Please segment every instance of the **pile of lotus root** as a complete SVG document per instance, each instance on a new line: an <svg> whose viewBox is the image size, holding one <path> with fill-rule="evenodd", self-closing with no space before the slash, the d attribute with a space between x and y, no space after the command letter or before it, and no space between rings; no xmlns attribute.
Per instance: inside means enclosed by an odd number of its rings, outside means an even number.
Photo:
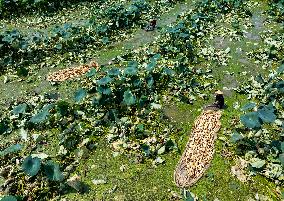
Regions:
<svg viewBox="0 0 284 201"><path fill-rule="evenodd" d="M47 81L56 82L62 82L69 79L74 79L72 78L78 77L86 73L92 68L94 68L98 69L99 65L97 62L93 61L88 65L84 65L77 67L69 68L57 71L48 75L47 77Z"/></svg>

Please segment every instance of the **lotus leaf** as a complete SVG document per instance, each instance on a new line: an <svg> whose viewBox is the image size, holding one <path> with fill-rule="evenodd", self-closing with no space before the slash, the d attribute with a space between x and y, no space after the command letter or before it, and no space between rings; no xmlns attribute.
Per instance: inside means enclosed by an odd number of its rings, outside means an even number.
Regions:
<svg viewBox="0 0 284 201"><path fill-rule="evenodd" d="M109 76L105 76L107 77L102 78L99 80L97 82L98 85L106 85L112 81L112 80Z"/></svg>
<svg viewBox="0 0 284 201"><path fill-rule="evenodd" d="M37 157L33 158L32 156L28 156L23 162L22 166L22 170L27 174L30 176L34 176L39 172L41 164L41 160L38 158Z"/></svg>
<svg viewBox="0 0 284 201"><path fill-rule="evenodd" d="M251 103L248 103L241 108L242 111L253 109L256 105L257 104L253 102L249 102Z"/></svg>
<svg viewBox="0 0 284 201"><path fill-rule="evenodd" d="M49 160L44 166L44 170L46 175L47 175L48 179L52 180L53 181L61 181L65 178L64 177L61 171L60 170L59 166L58 164L53 162L54 161Z"/></svg>
<svg viewBox="0 0 284 201"><path fill-rule="evenodd" d="M123 102L127 105L129 106L135 104L136 102L136 98L134 94L133 96L133 93L129 90L128 90L124 92L123 97Z"/></svg>
<svg viewBox="0 0 284 201"><path fill-rule="evenodd" d="M266 163L265 160L262 160L258 158L253 158L250 163L251 166L255 168L262 168L265 164Z"/></svg>
<svg viewBox="0 0 284 201"><path fill-rule="evenodd" d="M95 74L96 76L97 70L94 68L93 68L87 72L86 75L88 77L93 77Z"/></svg>
<svg viewBox="0 0 284 201"><path fill-rule="evenodd" d="M277 73L278 73L280 74L284 72L284 63L277 69Z"/></svg>
<svg viewBox="0 0 284 201"><path fill-rule="evenodd" d="M273 123L276 119L276 115L274 113L274 109L272 109L266 106L263 107L257 111L259 117L263 122L268 123Z"/></svg>
<svg viewBox="0 0 284 201"><path fill-rule="evenodd" d="M13 114L16 115L22 114L25 113L27 106L27 104L25 103L21 104L20 104L13 109Z"/></svg>
<svg viewBox="0 0 284 201"><path fill-rule="evenodd" d="M75 94L74 98L76 102L81 102L87 95L87 91L85 89L81 88L75 92Z"/></svg>
<svg viewBox="0 0 284 201"><path fill-rule="evenodd" d="M283 153L279 155L279 159L282 165L284 166L284 153Z"/></svg>
<svg viewBox="0 0 284 201"><path fill-rule="evenodd" d="M239 132L234 132L231 137L231 142L235 143L240 140L243 139L243 136L238 133Z"/></svg>
<svg viewBox="0 0 284 201"><path fill-rule="evenodd" d="M109 76L116 76L120 75L120 69L116 68L113 68L109 70L108 73Z"/></svg>
<svg viewBox="0 0 284 201"><path fill-rule="evenodd" d="M9 195L10 196L6 196L1 199L1 201L17 201L17 198L13 196Z"/></svg>
<svg viewBox="0 0 284 201"><path fill-rule="evenodd" d="M8 154L17 152L21 150L22 150L23 146L20 144L14 144L16 145L12 145L9 147L0 152L0 156L3 157Z"/></svg>
<svg viewBox="0 0 284 201"><path fill-rule="evenodd" d="M249 128L256 129L261 127L261 122L260 124L258 113L256 112L250 112L245 114L240 117L241 122L247 127Z"/></svg>
<svg viewBox="0 0 284 201"><path fill-rule="evenodd" d="M45 121L49 115L49 110L47 109L42 109L42 111L33 116L30 120L32 123L40 123Z"/></svg>
<svg viewBox="0 0 284 201"><path fill-rule="evenodd" d="M128 67L124 69L124 70L125 75L132 75L130 76L136 75L138 70L136 69L138 68L132 67Z"/></svg>
<svg viewBox="0 0 284 201"><path fill-rule="evenodd" d="M6 133L4 132L8 131L9 127L8 126L5 122L0 122L0 135Z"/></svg>

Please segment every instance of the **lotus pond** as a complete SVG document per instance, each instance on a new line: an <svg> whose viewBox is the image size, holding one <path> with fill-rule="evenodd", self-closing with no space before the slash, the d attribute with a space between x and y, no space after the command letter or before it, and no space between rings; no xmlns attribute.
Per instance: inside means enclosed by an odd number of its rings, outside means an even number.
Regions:
<svg viewBox="0 0 284 201"><path fill-rule="evenodd" d="M0 0L0 180L0 201L59 200L176 200L253 201L284 200L284 17L284 0L170 0L152 1L142 0L120 1L108 0L65 1L42 0L14 1ZM218 89L224 92L226 107L221 115L222 127L219 132L212 164L201 179L193 187L180 189L174 184L173 173L188 140L194 121L206 105L214 101L213 93ZM59 83L46 82L47 75L62 69L88 64L91 60L98 62L100 68L93 68L82 76ZM147 33L143 29L152 18L157 19L157 28Z"/></svg>

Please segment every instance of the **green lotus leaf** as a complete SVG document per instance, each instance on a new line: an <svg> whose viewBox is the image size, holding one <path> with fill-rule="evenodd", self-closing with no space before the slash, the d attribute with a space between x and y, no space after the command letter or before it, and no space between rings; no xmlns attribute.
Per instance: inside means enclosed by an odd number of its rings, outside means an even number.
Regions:
<svg viewBox="0 0 284 201"><path fill-rule="evenodd" d="M0 135L6 133L4 132L8 131L9 127L5 122L0 122Z"/></svg>
<svg viewBox="0 0 284 201"><path fill-rule="evenodd" d="M4 197L0 200L3 201L17 201L17 198L13 196L9 195Z"/></svg>
<svg viewBox="0 0 284 201"><path fill-rule="evenodd" d="M0 152L0 156L3 157L8 154L13 153L20 151L23 147L21 144L14 144L16 145L12 145L9 147Z"/></svg>
<svg viewBox="0 0 284 201"><path fill-rule="evenodd" d="M99 86L97 90L99 92L102 94L109 95L113 92L112 91L110 87L107 87Z"/></svg>
<svg viewBox="0 0 284 201"><path fill-rule="evenodd" d="M148 157L150 154L150 147L148 145L144 144L141 146L141 148L145 156Z"/></svg>
<svg viewBox="0 0 284 201"><path fill-rule="evenodd" d="M170 76L174 76L175 75L175 71L168 68L164 68L164 73Z"/></svg>
<svg viewBox="0 0 284 201"><path fill-rule="evenodd" d="M23 162L22 166L22 170L27 174L30 176L34 176L39 172L41 164L41 160L38 158L37 157L33 158L31 157L33 156L28 156Z"/></svg>
<svg viewBox="0 0 284 201"><path fill-rule="evenodd" d="M258 83L263 84L265 82L261 74L260 74L256 76L255 79Z"/></svg>
<svg viewBox="0 0 284 201"><path fill-rule="evenodd" d="M280 74L284 72L284 63L277 69L277 73L278 73Z"/></svg>
<svg viewBox="0 0 284 201"><path fill-rule="evenodd" d="M151 71L154 70L155 66L156 68L156 61L153 61L147 65L146 69L147 71Z"/></svg>
<svg viewBox="0 0 284 201"><path fill-rule="evenodd" d="M22 114L25 113L27 106L27 104L25 103L21 104L20 104L13 109L13 114L16 115Z"/></svg>
<svg viewBox="0 0 284 201"><path fill-rule="evenodd" d="M64 178L64 176L60 170L59 166L58 164L53 162L54 161L49 160L44 166L44 170L46 175L48 178L49 179L53 181L62 181Z"/></svg>
<svg viewBox="0 0 284 201"><path fill-rule="evenodd" d="M251 113L247 113L241 116L240 119L244 126L246 126L246 127L254 129L262 127L261 126L261 124L259 120L258 113L256 112L249 112Z"/></svg>
<svg viewBox="0 0 284 201"><path fill-rule="evenodd" d="M268 106L264 106L264 107L260 109L257 111L259 118L261 118L262 121L268 123L273 123L276 119L276 115L274 113L274 109L269 108Z"/></svg>
<svg viewBox="0 0 284 201"><path fill-rule="evenodd" d="M81 102L87 95L87 91L85 89L81 88L75 92L75 97L74 95L75 102Z"/></svg>
<svg viewBox="0 0 284 201"><path fill-rule="evenodd" d="M54 104L48 104L44 106L40 112L33 116L30 120L30 122L35 123L40 123L46 120L49 115L49 110L53 108L54 106Z"/></svg>
<svg viewBox="0 0 284 201"><path fill-rule="evenodd" d="M243 139L243 136L238 133L239 132L234 132L231 136L231 140L230 141L234 143L235 143L240 140Z"/></svg>
<svg viewBox="0 0 284 201"><path fill-rule="evenodd" d="M146 78L147 85L149 88L153 88L152 87L154 83L154 80L152 76L150 76Z"/></svg>
<svg viewBox="0 0 284 201"><path fill-rule="evenodd" d="M125 91L123 97L123 101L125 104L129 106L135 104L136 100L135 94L134 96L130 90L126 90L128 91Z"/></svg>
<svg viewBox="0 0 284 201"><path fill-rule="evenodd" d="M156 54L150 59L157 60L161 58L161 54Z"/></svg>
<svg viewBox="0 0 284 201"><path fill-rule="evenodd" d="M284 165L284 153L283 153L279 155L279 159L282 165Z"/></svg>
<svg viewBox="0 0 284 201"><path fill-rule="evenodd" d="M274 87L278 89L279 92L284 93L284 81L282 81L284 80L280 81L274 84Z"/></svg>
<svg viewBox="0 0 284 201"><path fill-rule="evenodd" d="M69 103L65 101L59 101L56 106L57 106L56 108L59 113L63 116L67 115L68 113L69 107Z"/></svg>
<svg viewBox="0 0 284 201"><path fill-rule="evenodd" d="M138 66L138 62L136 61L131 61L128 63L128 67L131 68L137 68Z"/></svg>
<svg viewBox="0 0 284 201"><path fill-rule="evenodd" d="M116 76L120 75L120 69L116 68L113 68L109 70L108 73L109 76Z"/></svg>
<svg viewBox="0 0 284 201"><path fill-rule="evenodd" d="M132 67L128 67L124 69L125 76L126 75L136 75L138 70L136 69L138 68Z"/></svg>
<svg viewBox="0 0 284 201"><path fill-rule="evenodd" d="M108 42L109 44L109 38L107 37L103 37L102 40L102 42L105 46Z"/></svg>
<svg viewBox="0 0 284 201"><path fill-rule="evenodd" d="M98 85L106 85L112 81L112 77L111 79L109 76L105 76L107 77L102 78L99 80L97 82Z"/></svg>
<svg viewBox="0 0 284 201"><path fill-rule="evenodd" d="M143 132L144 130L144 125L142 124L138 124L136 127L137 131L139 132Z"/></svg>
<svg viewBox="0 0 284 201"><path fill-rule="evenodd" d="M192 196L191 192L185 189L183 189L183 200L186 201L195 201L194 197Z"/></svg>
<svg viewBox="0 0 284 201"><path fill-rule="evenodd" d="M63 47L64 46L60 43L59 43L55 45L55 47L57 50L61 50Z"/></svg>
<svg viewBox="0 0 284 201"><path fill-rule="evenodd" d="M30 120L32 123L40 123L46 120L49 114L49 111L47 110L42 110L42 111L33 116Z"/></svg>
<svg viewBox="0 0 284 201"><path fill-rule="evenodd" d="M140 79L137 79L133 81L133 86L136 87L141 87L141 83L142 83Z"/></svg>
<svg viewBox="0 0 284 201"><path fill-rule="evenodd" d="M249 103L248 103L241 108L242 111L244 111L252 109L256 106L256 103L252 102L251 102Z"/></svg>
<svg viewBox="0 0 284 201"><path fill-rule="evenodd" d="M88 77L93 77L95 74L96 76L97 70L94 68L93 68L87 72L86 75Z"/></svg>
<svg viewBox="0 0 284 201"><path fill-rule="evenodd" d="M23 77L29 76L28 75L29 71L25 68L21 67L19 68L17 68L17 75Z"/></svg>

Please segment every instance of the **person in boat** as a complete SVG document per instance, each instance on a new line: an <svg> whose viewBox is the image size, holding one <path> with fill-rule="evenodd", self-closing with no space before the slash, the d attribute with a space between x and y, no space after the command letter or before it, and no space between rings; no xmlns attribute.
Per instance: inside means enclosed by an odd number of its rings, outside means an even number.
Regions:
<svg viewBox="0 0 284 201"><path fill-rule="evenodd" d="M219 90L215 92L215 101L214 103L209 105L204 108L208 110L212 109L215 110L221 109L224 109L225 106L223 92Z"/></svg>

